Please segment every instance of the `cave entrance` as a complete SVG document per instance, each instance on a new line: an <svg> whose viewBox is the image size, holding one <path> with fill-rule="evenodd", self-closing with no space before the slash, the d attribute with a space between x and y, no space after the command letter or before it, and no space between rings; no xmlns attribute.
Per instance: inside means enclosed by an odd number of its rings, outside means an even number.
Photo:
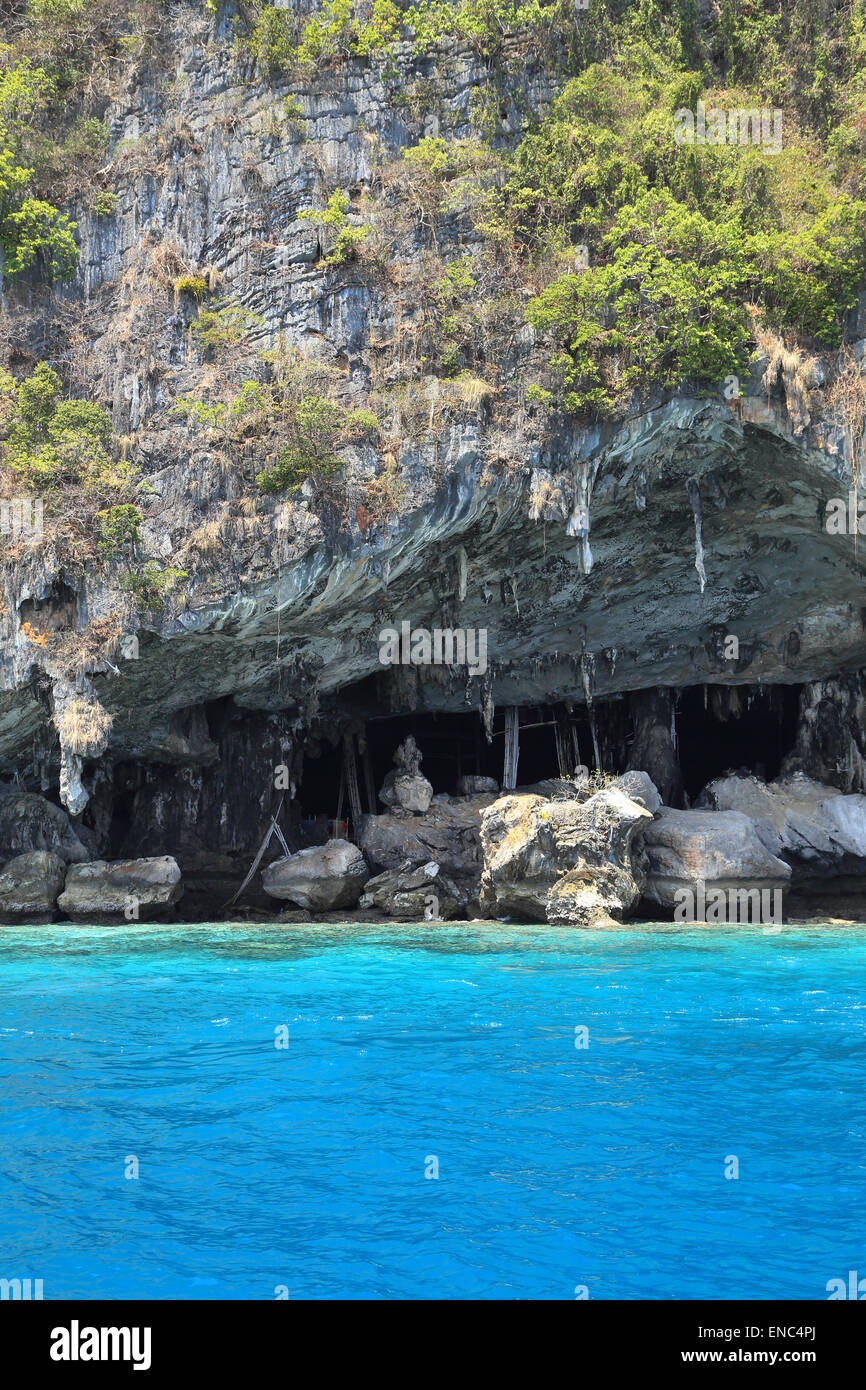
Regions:
<svg viewBox="0 0 866 1390"><path fill-rule="evenodd" d="M798 720L800 686L700 686L687 688L679 693L676 716L677 750L686 793L692 801L709 781L731 771L749 772L770 781L778 775L784 758L794 746Z"/></svg>
<svg viewBox="0 0 866 1390"><path fill-rule="evenodd" d="M434 787L434 793L455 794L461 775L479 775L493 778L501 788L503 784L507 711L500 707L494 714L491 741L487 739L480 714L476 711L464 713L418 713L368 721L367 737L376 791L393 765L394 751L407 735L412 734L422 754L422 771ZM571 770L578 761L592 762L592 741L584 710L568 712L561 706L523 706L519 710L519 751L516 786L526 786ZM557 743L557 725L565 764L561 766Z"/></svg>
<svg viewBox="0 0 866 1390"><path fill-rule="evenodd" d="M503 787L509 711L502 707L495 711L491 741L486 737L479 712L416 712L398 715L355 717L350 724L336 715L325 733L318 733L306 754L296 804L303 843L322 842L333 834L353 836L352 799L348 792L344 736L335 738L336 728L349 729L360 814L384 812L377 796L399 745L411 733L422 755L421 770L437 794L455 795L461 775L483 775ZM678 691L676 714L677 751L686 793L692 801L709 781L729 771L745 771L773 780L796 739L800 686L697 686ZM592 723L585 706L557 704L519 707L519 752L515 786L519 788L570 773L580 763L596 768ZM602 771L616 776L627 768L635 729L628 699L614 698L595 703L592 715Z"/></svg>
<svg viewBox="0 0 866 1390"><path fill-rule="evenodd" d="M378 800L378 792L393 763L394 752L407 736L412 734L422 755L421 770L436 793L455 795L461 775L479 775L493 778L499 787L503 784L507 714L505 709L498 709L494 716L491 741L487 740L480 713L424 712L370 718L353 722L364 734L354 736L355 770L362 813L381 813L386 809ZM557 706L521 706L517 786L524 786L569 772L578 762L593 763L591 731L585 711ZM352 819L349 798L344 782L345 753L342 739L332 745L320 738L317 752L307 752L297 797L304 836L333 834L339 809L343 821Z"/></svg>

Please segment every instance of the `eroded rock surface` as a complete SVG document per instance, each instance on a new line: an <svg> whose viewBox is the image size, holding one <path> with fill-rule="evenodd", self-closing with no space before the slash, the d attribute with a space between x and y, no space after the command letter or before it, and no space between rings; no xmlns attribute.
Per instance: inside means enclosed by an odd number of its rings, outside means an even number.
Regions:
<svg viewBox="0 0 866 1390"><path fill-rule="evenodd" d="M334 839L323 845L303 849L289 858L275 861L264 870L262 876L263 887L270 896L291 902L300 908L324 911L356 907L370 873L359 847L343 839Z"/></svg>
<svg viewBox="0 0 866 1390"><path fill-rule="evenodd" d="M861 794L844 794L799 772L766 783L755 777L732 776L714 780L705 788L696 804L723 810L738 810L752 818L758 834L768 849L791 865L794 883L866 875L866 797Z"/></svg>
<svg viewBox="0 0 866 1390"><path fill-rule="evenodd" d="M394 755L395 767L387 773L379 793L379 800L393 812L403 811L410 814L424 815L429 808L434 794L433 786L420 772L422 757L414 738L410 735L397 749Z"/></svg>
<svg viewBox="0 0 866 1390"><path fill-rule="evenodd" d="M521 920L554 922L588 926L611 926L634 908L640 898L641 884L635 879L631 849L636 830L652 820L650 812L615 787L608 787L581 802L548 800L532 795L504 796L482 814L481 840L483 851L482 899L494 912Z"/></svg>
<svg viewBox="0 0 866 1390"><path fill-rule="evenodd" d="M775 890L788 888L791 877L790 866L768 850L751 818L738 811L681 810L663 806L643 833L642 840L648 859L648 872L643 894L648 900L673 908L679 904L678 893L685 889L696 894L699 883L724 891L744 887Z"/></svg>
<svg viewBox="0 0 866 1390"><path fill-rule="evenodd" d="M92 857L73 829L67 812L36 793L12 791L0 796L0 857L7 858L30 852L43 850L55 853L66 863L82 863Z"/></svg>
<svg viewBox="0 0 866 1390"><path fill-rule="evenodd" d="M405 866L399 870L387 871L367 881L359 906L373 907L396 920L417 922L448 919L458 915L459 910L464 907L463 895L455 883L440 871L439 865L431 861L416 868Z"/></svg>
<svg viewBox="0 0 866 1390"><path fill-rule="evenodd" d="M425 815L406 818L389 815L364 816L359 827L359 844L375 873L400 868L407 860L414 868L431 860L438 863L445 874L479 879L482 866L480 832L482 811L496 799L493 794L472 798L453 798L443 795L436 795Z"/></svg>
<svg viewBox="0 0 866 1390"><path fill-rule="evenodd" d="M499 794L499 784L493 777L472 774L461 776L458 782L457 795L462 796L476 796L490 793Z"/></svg>
<svg viewBox="0 0 866 1390"><path fill-rule="evenodd" d="M110 862L101 861L71 866L68 871L64 890L58 901L59 912L71 918L90 922L158 920L167 914L180 899L183 892L180 867L170 855L161 857Z"/></svg>
<svg viewBox="0 0 866 1390"><path fill-rule="evenodd" d="M8 861L0 874L0 921L7 923L33 924L46 923L54 920L57 901L65 883L67 866L63 858L54 852L42 850L17 856Z"/></svg>

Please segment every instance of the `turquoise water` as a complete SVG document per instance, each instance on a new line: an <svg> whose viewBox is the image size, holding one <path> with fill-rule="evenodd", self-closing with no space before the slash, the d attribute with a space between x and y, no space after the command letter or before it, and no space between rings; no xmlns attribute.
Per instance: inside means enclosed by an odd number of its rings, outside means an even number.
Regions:
<svg viewBox="0 0 866 1390"><path fill-rule="evenodd" d="M280 1285L294 1298L572 1298L580 1285L594 1298L825 1298L827 1280L866 1269L866 1102L864 1098L866 931L805 928L648 930L601 934L481 925L396 928L199 926L168 929L128 926L0 929L0 1276L43 1278L45 1298L273 1298ZM730 1155L739 1159L739 1179L724 1178ZM280 1027L288 1026L288 1048L274 1047Z"/></svg>

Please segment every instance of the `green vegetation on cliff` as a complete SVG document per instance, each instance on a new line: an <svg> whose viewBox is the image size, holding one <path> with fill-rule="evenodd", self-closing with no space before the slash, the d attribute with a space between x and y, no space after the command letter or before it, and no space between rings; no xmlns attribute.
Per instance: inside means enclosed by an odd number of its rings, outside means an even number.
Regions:
<svg viewBox="0 0 866 1390"><path fill-rule="evenodd" d="M123 485L130 475L128 466L114 461L109 448L113 431L110 416L96 404L85 400L62 400L60 377L46 362L38 363L30 377L18 383L7 373L0 378L0 404L5 422L0 427L0 435L3 439L3 461L21 487L46 495L59 488L80 486L94 493L109 491Z"/></svg>
<svg viewBox="0 0 866 1390"><path fill-rule="evenodd" d="M269 4L172 6L149 0L22 0L11 8L0 53L0 244L6 288L25 294L40 278L51 287L76 269L75 216L110 219L135 183L143 207L173 161L214 159L215 128L237 140L240 106L250 103L241 175L254 232L219 295L223 274L160 230L146 254L162 259L162 277L135 284L142 267L124 263L124 290L144 299L150 286L169 296L183 351L148 364L161 405L218 447L226 465L257 490L294 492L309 478L316 487L340 472L344 446L375 440L392 473L402 445L462 413L477 419L527 403L542 429L555 410L592 417L624 411L640 395L688 387L717 391L728 374L745 372L758 335L773 334L786 351L817 356L839 348L866 272L866 0L798 0L773 8L761 0L590 0L585 9L567 0L326 0L303 13ZM108 560L135 552L128 474L104 410L68 394L53 368L30 358L27 379L3 378L3 463L14 485L50 494L75 490L102 503L100 553ZM245 269L297 234L296 221L316 226L319 250L307 243L310 298L357 288L371 296L363 365L337 369L260 351L280 330L261 296L265 271ZM369 68L376 76L360 85L392 110L375 131L357 117L358 178L341 168L341 184L313 138L315 93ZM189 78L176 56L193 31L207 58L227 74L227 95L211 123L192 131L174 100ZM159 133L110 145L106 115L131 73L159 98ZM292 140L294 190L267 200L261 167ZM444 103L436 91L456 71L462 74ZM175 383L181 355L193 379Z"/></svg>
<svg viewBox="0 0 866 1390"><path fill-rule="evenodd" d="M265 73L304 74L315 66L367 62L379 64L402 101L397 69L407 56L442 58L443 46L464 42L485 59L494 98L519 63L530 63L559 77L560 93L541 114L526 113L520 138L508 141L478 101L477 137L426 137L403 153L422 185L440 187L433 212L441 220L470 206L472 226L493 251L517 257L532 295L525 316L550 347L545 378L534 385L534 399L558 400L568 411L608 412L622 407L635 389L672 388L687 381L710 387L747 365L754 321L814 351L837 348L866 270L866 4L863 0L797 0L769 14L761 0L724 0L703 17L696 0L591 0L585 11L563 1L459 0L396 5L387 0L326 0L311 17L263 5L244 41ZM441 276L427 295L442 324L435 356L441 374L450 375L473 356L474 308L465 313ZM325 264L338 267L359 251L367 231L346 224ZM320 220L346 215L337 190ZM680 138L683 111L693 116L692 138Z"/></svg>

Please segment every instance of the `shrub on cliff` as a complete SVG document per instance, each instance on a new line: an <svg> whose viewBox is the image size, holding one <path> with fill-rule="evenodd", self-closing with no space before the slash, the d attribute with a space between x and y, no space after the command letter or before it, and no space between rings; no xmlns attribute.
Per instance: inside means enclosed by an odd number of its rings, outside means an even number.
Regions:
<svg viewBox="0 0 866 1390"><path fill-rule="evenodd" d="M262 491L273 492L284 490L296 491L308 477L320 479L330 476L340 468L342 461L332 452L338 440L345 413L340 407L325 399L313 396L304 396L293 409L288 424L289 437L282 447L276 465L259 473L257 480Z"/></svg>
<svg viewBox="0 0 866 1390"><path fill-rule="evenodd" d="M613 53L566 84L547 116L528 131L513 156L500 219L520 236L529 258L555 271L547 287L530 301L526 315L535 328L553 337L552 378L562 381L560 400L569 410L610 410L635 386L671 385L686 377L714 386L743 359L748 325L745 303L757 304L765 323L812 344L837 347L866 268L866 203L833 183L832 168L816 139L789 108L772 113L779 140L768 149L764 136L744 144L742 114L760 116L754 91L707 89L710 68L690 68L676 15L667 18L653 0L643 0L622 19ZM698 102L740 115L737 139L675 140L675 111L696 111ZM731 65L738 74L748 66L742 42ZM641 27L640 15L657 17L657 33ZM574 249L583 244L583 269L574 272ZM821 57L815 50L813 74L820 87ZM767 89L776 92L776 76L766 73ZM802 58L789 51L789 69Z"/></svg>
<svg viewBox="0 0 866 1390"><path fill-rule="evenodd" d="M254 329L263 327L266 323L263 317L247 309L236 300L230 299L221 307L201 311L191 326L191 331L203 352L218 355L242 346Z"/></svg>
<svg viewBox="0 0 866 1390"><path fill-rule="evenodd" d="M416 55L429 54L446 41L463 40L489 61L498 57L508 36L562 50L564 38L576 26L572 0L456 0L422 0L404 9L389 0L326 0L311 17L297 18L292 12L265 3L246 41L264 72L273 73L307 69L326 61L341 62L353 58L392 59L397 39L411 39Z"/></svg>
<svg viewBox="0 0 866 1390"><path fill-rule="evenodd" d="M287 435L275 464L258 475L257 481L263 492L297 491L308 478L320 482L331 477L343 467L343 460L334 452L339 445L373 439L379 431L379 421L371 410L363 408L348 411L338 404L319 396L305 395L296 402L287 402L280 425Z"/></svg>
<svg viewBox="0 0 866 1390"><path fill-rule="evenodd" d="M100 525L99 551L106 560L112 561L124 556L131 558L139 541L142 515L139 509L131 504L122 504L98 512L96 518Z"/></svg>
<svg viewBox="0 0 866 1390"><path fill-rule="evenodd" d="M75 265L77 254L73 233L75 225L51 203L37 195L34 179L34 167L24 162L28 132L41 117L54 91L54 82L43 70L26 59L0 70L0 251L2 255L2 272L8 279L20 275L41 261L49 274L61 278L71 273Z"/></svg>
<svg viewBox="0 0 866 1390"><path fill-rule="evenodd" d="M46 362L38 363L30 377L18 384L8 373L0 382L5 418L2 443L2 464L15 476L16 484L44 495L64 487L82 487L93 495L108 494L130 483L135 472L128 463L114 460L110 451L113 429L111 419L101 407L90 401L60 399L61 379Z"/></svg>
<svg viewBox="0 0 866 1390"><path fill-rule="evenodd" d="M158 613L164 610L167 597L172 590L188 578L188 574L184 571L171 567L162 567L157 560L149 560L139 570L125 574L120 579L120 588L129 595L136 607Z"/></svg>
<svg viewBox="0 0 866 1390"><path fill-rule="evenodd" d="M299 220L308 220L325 229L328 247L327 254L323 257L322 264L332 267L340 266L355 258L369 233L369 227L350 223L348 217L349 199L342 190L336 190L330 197L325 209L305 209L298 214Z"/></svg>
<svg viewBox="0 0 866 1390"><path fill-rule="evenodd" d="M526 314L537 332L550 331L560 348L550 365L560 373L565 389L563 404L570 410L610 410L617 396L647 381L673 386L686 377L719 381L735 369L748 337L740 300L749 275L736 223L716 223L683 208L667 193L646 193L633 208L624 209L603 242L613 255L608 265L561 276L530 303Z"/></svg>

